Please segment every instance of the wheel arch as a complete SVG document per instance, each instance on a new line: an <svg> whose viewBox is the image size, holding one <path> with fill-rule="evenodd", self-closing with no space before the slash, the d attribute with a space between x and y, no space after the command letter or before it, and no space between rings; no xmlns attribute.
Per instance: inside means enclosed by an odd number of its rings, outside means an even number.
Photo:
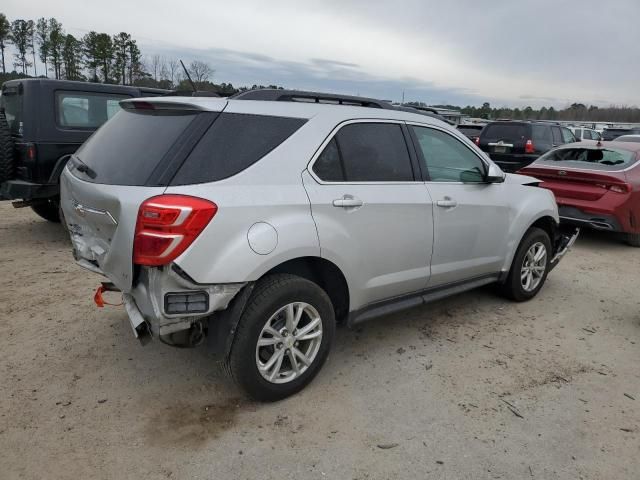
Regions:
<svg viewBox="0 0 640 480"><path fill-rule="evenodd" d="M320 257L310 256L306 256L284 261L263 274L263 276L278 273L287 273L299 276L315 283L323 289L327 294L332 302L337 320L341 322L346 319L349 311L350 300L349 287L345 276L339 267L329 260Z"/></svg>

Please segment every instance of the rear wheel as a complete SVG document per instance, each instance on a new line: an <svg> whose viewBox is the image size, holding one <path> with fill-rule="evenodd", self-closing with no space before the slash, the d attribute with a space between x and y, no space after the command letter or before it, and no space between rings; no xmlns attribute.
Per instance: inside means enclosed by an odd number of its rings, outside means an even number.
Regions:
<svg viewBox="0 0 640 480"><path fill-rule="evenodd" d="M41 203L38 203L31 206L31 209L38 215L42 218L48 221L56 223L60 223L61 219L60 212L60 206L59 197L54 197L56 198L46 200Z"/></svg>
<svg viewBox="0 0 640 480"><path fill-rule="evenodd" d="M515 256L507 279L502 286L502 292L508 297L516 301L525 301L534 297L542 287L546 279L552 254L550 237L544 230L533 227L525 235L519 246Z"/></svg>
<svg viewBox="0 0 640 480"><path fill-rule="evenodd" d="M228 362L228 369L236 383L255 399L262 401L276 401L287 397L301 390L314 378L327 358L335 331L335 319L333 307L327 294L316 284L303 278L287 274L279 274L266 277L258 282L248 301L238 327Z"/></svg>
<svg viewBox="0 0 640 480"><path fill-rule="evenodd" d="M626 235L626 242L631 246L636 247L640 247L640 234L634 234L630 233Z"/></svg>

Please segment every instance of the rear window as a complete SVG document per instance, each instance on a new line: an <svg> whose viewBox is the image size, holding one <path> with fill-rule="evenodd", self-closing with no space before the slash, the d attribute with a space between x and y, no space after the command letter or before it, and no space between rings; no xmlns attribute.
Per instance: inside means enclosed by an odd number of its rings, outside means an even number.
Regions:
<svg viewBox="0 0 640 480"><path fill-rule="evenodd" d="M535 163L560 164L565 164L569 167L614 171L623 169L636 162L636 153L630 151L619 149L573 148L561 148L549 152L538 159Z"/></svg>
<svg viewBox="0 0 640 480"><path fill-rule="evenodd" d="M261 115L222 113L211 126L180 168L173 179L170 185L182 185L217 181L233 176L257 162L287 139L307 121L303 119Z"/></svg>
<svg viewBox="0 0 640 480"><path fill-rule="evenodd" d="M89 128L93 129L97 128L115 115L120 110L119 101L131 97L124 95L72 91L74 92L58 91L56 94L56 103L57 121L60 126L71 128Z"/></svg>
<svg viewBox="0 0 640 480"><path fill-rule="evenodd" d="M12 87L8 88L5 86L0 97L0 109L4 109L6 118L9 126L10 132L14 135L22 135L21 128L23 119L22 118L22 96L19 92L18 87Z"/></svg>
<svg viewBox="0 0 640 480"><path fill-rule="evenodd" d="M527 126L523 124L488 124L482 132L482 136L483 140L492 141L515 141L524 140L527 135Z"/></svg>
<svg viewBox="0 0 640 480"><path fill-rule="evenodd" d="M468 126L458 126L457 129L462 133L467 136L478 136L482 130L481 126L476 127Z"/></svg>
<svg viewBox="0 0 640 480"><path fill-rule="evenodd" d="M120 110L114 117L95 132L76 152L76 156L94 172L93 177L82 174L84 179L97 183L121 185L145 185L154 170L171 147L196 117L195 113L188 114L166 111L142 111Z"/></svg>

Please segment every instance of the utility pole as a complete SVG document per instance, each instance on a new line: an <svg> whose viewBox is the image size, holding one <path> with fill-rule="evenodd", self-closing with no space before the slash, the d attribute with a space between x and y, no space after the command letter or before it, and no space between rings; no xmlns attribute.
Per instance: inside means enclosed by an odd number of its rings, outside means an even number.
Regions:
<svg viewBox="0 0 640 480"><path fill-rule="evenodd" d="M405 92L403 89L402 94L402 102L400 103L404 104L405 102Z"/></svg>

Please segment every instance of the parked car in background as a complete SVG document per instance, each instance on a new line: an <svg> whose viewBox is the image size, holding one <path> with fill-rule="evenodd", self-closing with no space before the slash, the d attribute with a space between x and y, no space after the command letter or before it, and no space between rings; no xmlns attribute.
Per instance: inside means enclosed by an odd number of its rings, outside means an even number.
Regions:
<svg viewBox="0 0 640 480"><path fill-rule="evenodd" d="M475 143L477 143L481 132L485 125L475 124L459 124L456 128L468 138Z"/></svg>
<svg viewBox="0 0 640 480"><path fill-rule="evenodd" d="M573 144L561 147L549 152L527 167L522 169L520 173L533 176L541 180L541 186L554 192L559 207L560 217L563 222L608 231L625 233L628 244L640 248L640 143L633 143L613 141L596 145Z"/></svg>
<svg viewBox="0 0 640 480"><path fill-rule="evenodd" d="M596 143L602 140L602 135L595 130L587 128L581 127L571 127L570 129L574 135L577 141L583 141L589 143Z"/></svg>
<svg viewBox="0 0 640 480"><path fill-rule="evenodd" d="M100 126L120 110L119 101L130 98L166 94L168 90L97 83L43 79L19 79L5 82L2 86L0 98L0 128L0 200L20 200L13 205L20 206L29 206L42 218L55 222L59 222L59 177L72 153Z"/></svg>
<svg viewBox="0 0 640 480"><path fill-rule="evenodd" d="M535 296L577 235L577 229L561 229L554 195L528 176L506 175L461 133L438 119L362 99L305 92L272 91L269 95L253 94L237 99L208 99L169 97L121 101L122 109L73 155L62 176L62 206L78 264L112 280L95 293L98 302L104 289L121 291L134 334L142 339L151 336L175 346L195 346L206 339L219 351L234 378L253 398L273 401L297 392L312 380L327 357L338 320L351 325L487 284L498 283L504 294L519 302Z"/></svg>
<svg viewBox="0 0 640 480"><path fill-rule="evenodd" d="M567 128L550 122L524 121L497 121L489 124L483 129L479 137L478 146L489 155L494 162L507 172L514 172L531 163L544 153L559 145L575 142L576 140L572 132Z"/></svg>
<svg viewBox="0 0 640 480"><path fill-rule="evenodd" d="M608 128L603 131L602 138L606 141L612 141L623 135L640 134L640 128Z"/></svg>
<svg viewBox="0 0 640 480"><path fill-rule="evenodd" d="M640 134L633 134L631 135L624 135L616 138L615 141L618 142L630 142L639 143L640 141Z"/></svg>

